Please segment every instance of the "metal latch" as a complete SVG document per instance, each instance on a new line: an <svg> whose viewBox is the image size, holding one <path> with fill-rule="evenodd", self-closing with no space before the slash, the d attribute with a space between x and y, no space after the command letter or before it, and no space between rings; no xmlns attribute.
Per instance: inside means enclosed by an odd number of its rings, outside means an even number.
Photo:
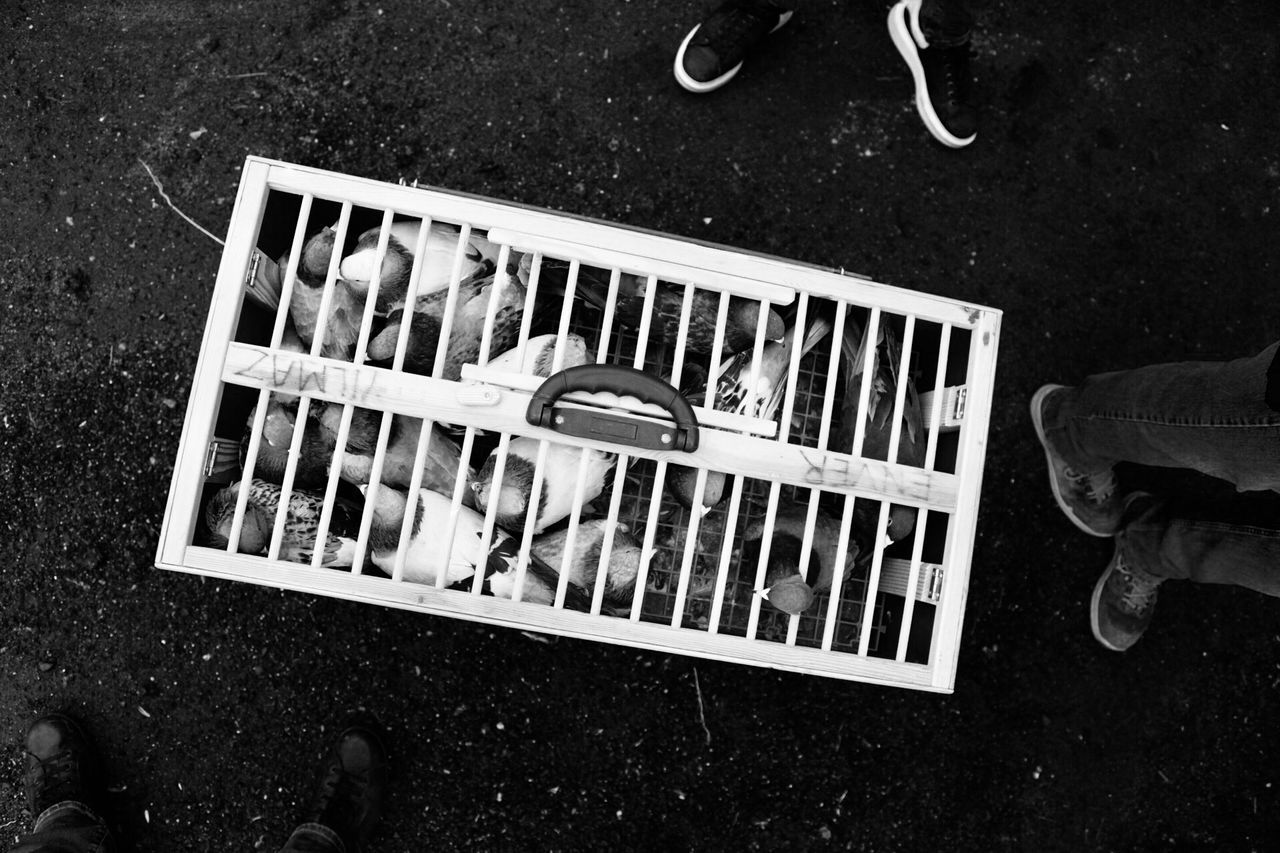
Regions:
<svg viewBox="0 0 1280 853"><path fill-rule="evenodd" d="M945 387L941 392L941 404L937 422L929 421L928 428L946 432L957 430L963 425L967 403L967 385ZM927 391L920 395L921 410L927 419L932 419L936 391Z"/></svg>
<svg viewBox="0 0 1280 853"><path fill-rule="evenodd" d="M251 256L244 283L244 292L258 305L274 313L278 309L281 286L281 274L277 264L260 251L255 250Z"/></svg>
<svg viewBox="0 0 1280 853"><path fill-rule="evenodd" d="M204 475L207 481L222 482L228 483L235 479L239 470L239 457L240 441L216 437L208 444L204 465Z"/></svg>

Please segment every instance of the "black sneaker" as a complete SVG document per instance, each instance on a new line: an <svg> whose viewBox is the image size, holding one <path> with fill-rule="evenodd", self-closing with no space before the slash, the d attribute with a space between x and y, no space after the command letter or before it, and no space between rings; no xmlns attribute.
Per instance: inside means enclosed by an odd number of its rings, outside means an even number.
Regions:
<svg viewBox="0 0 1280 853"><path fill-rule="evenodd" d="M926 127L934 137L948 147L957 148L969 145L976 137L978 118L971 101L972 78L969 66L970 48L969 43L947 47L930 47L919 23L919 16L922 0L898 0L889 13L888 24L893 42L911 70L915 83L917 109Z"/></svg>
<svg viewBox="0 0 1280 853"><path fill-rule="evenodd" d="M337 737L329 754L320 769L321 780L307 822L323 824L340 836L348 853L358 853L363 850L381 814L387 774L387 756L381 737L371 723L358 723L348 727Z"/></svg>
<svg viewBox="0 0 1280 853"><path fill-rule="evenodd" d="M74 801L89 805L96 804L101 781L99 756L83 728L75 721L64 714L54 713L39 718L29 728L26 739L27 765L25 784L28 805L34 819L51 806L66 801Z"/></svg>
<svg viewBox="0 0 1280 853"><path fill-rule="evenodd" d="M749 49L767 35L782 27L793 16L793 11L781 8L765 0L726 0L686 36L675 57L674 74L681 86L690 92L703 93L712 91L729 82L738 72Z"/></svg>

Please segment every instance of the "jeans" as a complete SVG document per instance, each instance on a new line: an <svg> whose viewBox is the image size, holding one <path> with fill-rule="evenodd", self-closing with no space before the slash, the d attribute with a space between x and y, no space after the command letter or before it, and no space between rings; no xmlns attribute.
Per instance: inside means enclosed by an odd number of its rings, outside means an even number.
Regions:
<svg viewBox="0 0 1280 853"><path fill-rule="evenodd" d="M1155 468L1153 495L1136 499L1117 538L1124 561L1156 577L1238 585L1273 596L1280 596L1280 413L1266 404L1267 372L1280 346L1277 342L1255 356L1224 362L1185 362L1155 365L1092 376L1076 387L1052 396L1044 413L1046 433L1053 446L1077 470L1097 473L1124 462Z"/></svg>
<svg viewBox="0 0 1280 853"><path fill-rule="evenodd" d="M347 853L345 845L339 836L331 829L324 825L316 823L304 823L297 827L280 853Z"/></svg>
<svg viewBox="0 0 1280 853"><path fill-rule="evenodd" d="M31 833L20 840L10 853L114 853L116 846L105 822L86 805L73 801L64 801L48 808L40 814Z"/></svg>

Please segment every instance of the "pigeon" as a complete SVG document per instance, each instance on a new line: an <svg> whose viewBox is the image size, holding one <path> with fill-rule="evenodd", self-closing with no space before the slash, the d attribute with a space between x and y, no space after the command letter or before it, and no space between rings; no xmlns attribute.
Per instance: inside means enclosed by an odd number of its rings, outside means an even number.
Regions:
<svg viewBox="0 0 1280 853"><path fill-rule="evenodd" d="M776 514L762 594L771 605L782 612L794 615L807 610L821 591L830 590L835 573L841 522L823 511L818 511L812 533L812 541L806 575L799 574L808 513L802 506L783 506ZM748 525L743 534L744 538L741 554L748 567L758 565L765 520L762 516ZM859 554L857 545L850 542L841 572L842 578L848 578Z"/></svg>
<svg viewBox="0 0 1280 853"><path fill-rule="evenodd" d="M289 507L282 536L278 559L308 564L313 560L322 508L322 496L302 490L295 490L290 493ZM237 553L255 555L266 553L270 541L281 496L280 486L255 478L250 486L237 549ZM356 542L353 536L359 525L359 510L339 497L332 515L320 565L328 567L349 567L353 565ZM228 544L241 483L237 481L215 493L206 508L206 522L210 532L209 547L225 549ZM341 534L350 531L352 536Z"/></svg>
<svg viewBox="0 0 1280 853"><path fill-rule="evenodd" d="M665 482L668 492L685 508L692 509L694 504L697 474L700 469L671 463L667 470ZM707 469L701 503L701 510L703 514L721 503L728 494L728 476L724 472Z"/></svg>
<svg viewBox="0 0 1280 853"><path fill-rule="evenodd" d="M779 340L766 341L762 348L759 368L755 367L754 347L730 357L721 366L712 405L715 409L755 418L776 420L783 398L795 343L795 327L788 326ZM668 475L667 483L669 491L685 508L691 508L693 503L697 469L674 465ZM706 400L707 373L700 365L688 365L682 379L681 393L694 405L703 405ZM702 503L704 510L717 505L727 494L725 473L708 470ZM807 326L804 338L800 344L800 358L804 357L831 332L831 323L823 317L815 317ZM756 376L754 388L751 383L753 372Z"/></svg>
<svg viewBox="0 0 1280 853"><path fill-rule="evenodd" d="M493 503L498 524L517 533L524 530L539 448L539 440L521 436L510 439L500 492L493 494L491 487L499 450L494 449L471 484L475 494L475 506L483 512ZM583 448L549 441L536 520L532 532L541 533L571 514ZM617 455L588 448L585 461L587 468L583 502L588 503L600 495L617 460Z"/></svg>
<svg viewBox="0 0 1280 853"><path fill-rule="evenodd" d="M710 353L713 347L717 325L720 297L718 292L699 288L695 290L690 307L688 330L685 344L687 353L697 355ZM760 307L758 301L737 297L730 297L723 334L724 351L739 352L752 348L756 339ZM684 287L659 285L655 295L653 324L660 327L659 336L669 347L677 344L684 299ZM766 321L764 336L766 340L775 340L782 333L784 325L780 315L770 307Z"/></svg>
<svg viewBox="0 0 1280 853"><path fill-rule="evenodd" d="M381 270L378 303L379 311L384 314L396 307L403 307L407 297L414 258L413 251L421 234L422 220L411 220L392 223ZM430 225L417 291L419 296L447 288L450 282L461 232L452 225L433 221ZM374 271L381 228L375 227L364 232L358 237L354 250L341 260L340 273L343 279L367 292ZM494 270L499 249L483 236L474 232L469 235L460 272L463 279L490 273Z"/></svg>
<svg viewBox="0 0 1280 853"><path fill-rule="evenodd" d="M720 300L719 292L695 287L690 310L685 352L697 356L710 353L714 343ZM650 334L673 348L677 344L685 290L684 286L659 281L654 295ZM760 308L759 301L731 296L724 325L724 349L733 354L752 347L756 338ZM621 272L614 302L614 316L619 324L638 329L642 324L648 278ZM611 271L580 264L574 293L603 312L608 301ZM541 264L539 291L565 292L567 288L569 262L545 257ZM764 337L770 340L780 337L785 326L781 316L771 308L766 319ZM527 281L531 256L524 256L521 274Z"/></svg>
<svg viewBox="0 0 1280 853"><path fill-rule="evenodd" d="M477 546L483 535L484 517L469 507L460 506L451 549L445 553L452 507L450 498L422 488L415 503L415 514L404 559L403 580L435 586L443 572L445 586L465 585L468 589L477 570ZM406 492L380 484L370 504L373 512L369 538L372 563L388 575L393 575L405 515L409 502ZM511 598L518 564L519 543L501 528L495 527L482 572L486 591L498 597ZM527 565L523 598L548 603L553 600L535 592L531 599L530 591L556 589L558 573L533 554ZM566 590L565 607L586 612L592 600L580 589L569 583ZM362 487L367 499L369 487Z"/></svg>
<svg viewBox="0 0 1280 853"><path fill-rule="evenodd" d="M772 420L776 418L783 398L795 343L795 327L788 326L780 339L767 341L762 348L758 369L754 357L754 348L740 352L722 364L714 398L714 405L716 409L750 417ZM809 323L800 346L801 359L831 332L831 323L823 317L816 317ZM693 400L699 399L695 388ZM755 374L755 385L750 384Z"/></svg>
<svg viewBox="0 0 1280 853"><path fill-rule="evenodd" d="M673 463L668 466L665 479L666 490L686 509L693 509L698 468ZM697 362L691 362L683 366L679 391L691 405L703 406L706 401L707 369ZM701 504L703 514L719 504L727 494L727 475L721 472L708 469L704 484L704 489ZM670 385L671 379L668 375L665 379Z"/></svg>
<svg viewBox="0 0 1280 853"><path fill-rule="evenodd" d="M602 608L615 613L630 607L641 560L642 550L641 544L629 531L626 525L615 523L602 596ZM600 558L610 526L607 519L592 519L580 522L575 531L569 578L573 585L583 590L588 597L593 595L598 574ZM531 552L558 572L563 565L564 553L570 529L566 526L537 536L532 541ZM529 590L525 589L525 597L530 598ZM554 588L549 593L554 597Z"/></svg>
<svg viewBox="0 0 1280 853"><path fill-rule="evenodd" d="M320 321L319 314L336 236L333 227L326 227L309 238L303 247L297 268L296 282L291 295L289 311L298 337L310 353ZM338 277L334 284L325 331L325 336L318 355L350 361L359 335L367 294L367 283L360 288ZM289 256L287 251L280 261L281 268L288 268Z"/></svg>
<svg viewBox="0 0 1280 853"><path fill-rule="evenodd" d="M517 361L517 347L513 347L490 360L487 366L494 369L516 372L546 378L551 375L554 362L558 337L556 334L545 334L530 338L526 343L523 361ZM590 363L585 340L577 334L568 333L564 342L561 370Z"/></svg>
<svg viewBox="0 0 1280 853"><path fill-rule="evenodd" d="M454 307L447 352L441 374L442 378L455 381L461 377L461 365L478 361L484 326L491 298L496 300L490 352L501 352L516 344L525 301L525 288L517 278L504 271L469 277L460 282ZM444 289L418 297L412 312L403 367L405 371L422 375L432 375L449 291ZM368 357L372 362L393 363L405 315L402 306L389 312L385 326L368 344Z"/></svg>
<svg viewBox="0 0 1280 853"><path fill-rule="evenodd" d="M282 485L295 427L299 407L296 398L273 395L268 401L253 472L254 477ZM326 483L334 449L334 438L322 428L313 404L309 410L303 434L293 483L294 487L304 489L323 488ZM256 413L256 406L248 415L240 447L241 467L246 466L253 424Z"/></svg>
<svg viewBox="0 0 1280 853"><path fill-rule="evenodd" d="M896 425L891 423L898 388L902 357L901 345L892 326L881 322L872 358L871 382L866 415L866 428L862 454L863 458L887 461L889 446L894 430L898 432L899 442L896 462L923 468L926 447L922 410L915 384L909 377L902 415ZM841 344L842 367L845 377L840 425L833 433L829 449L847 453L851 451L859 415L858 403L867 343L862 328L856 319L849 317L846 322ZM887 533L892 541L897 541L909 535L914 528L917 515L916 508L895 505L891 508Z"/></svg>
<svg viewBox="0 0 1280 853"><path fill-rule="evenodd" d="M647 585L651 589L672 595L680 582L686 550L691 550L686 592L688 598L709 601L715 597L724 544L729 525L733 526L731 537L736 541L742 537L742 525L753 511L745 502L737 515L732 517L725 512L713 513L699 513L664 499L654 532L653 552L647 565ZM730 553L730 564L736 567L741 550L736 549Z"/></svg>
<svg viewBox="0 0 1280 853"><path fill-rule="evenodd" d="M383 418L383 412L355 406L351 418L340 473L343 479L357 486L369 483ZM410 487L423 423L422 419L400 414L393 414L379 482L402 488ZM463 465L459 446L434 424L420 482L420 487L445 494L452 494L460 467L469 481L475 472ZM344 407L340 404L327 404L318 415L319 423L335 445Z"/></svg>

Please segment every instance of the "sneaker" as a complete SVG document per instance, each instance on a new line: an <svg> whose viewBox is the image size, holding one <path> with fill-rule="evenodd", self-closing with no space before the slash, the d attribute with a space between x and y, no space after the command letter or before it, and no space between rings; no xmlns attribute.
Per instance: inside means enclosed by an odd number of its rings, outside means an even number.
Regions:
<svg viewBox="0 0 1280 853"><path fill-rule="evenodd" d="M75 801L88 805L97 799L97 788L100 783L100 760L84 729L74 720L64 714L54 713L39 718L29 728L26 739L27 766L25 784L28 805L34 818L52 806L65 801Z"/></svg>
<svg viewBox="0 0 1280 853"><path fill-rule="evenodd" d="M371 724L356 724L348 727L339 735L321 769L321 779L314 803L306 821L326 825L341 837L348 853L356 853L364 849L381 814L387 774L387 756L380 736Z"/></svg>
<svg viewBox="0 0 1280 853"><path fill-rule="evenodd" d="M1092 631L1096 639L1109 650L1124 652L1141 638L1153 616L1159 587L1163 579L1131 566L1123 560L1118 542L1113 558L1095 585L1091 601L1090 616Z"/></svg>
<svg viewBox="0 0 1280 853"><path fill-rule="evenodd" d="M690 92L703 93L712 91L728 83L741 69L746 52L765 36L779 29L791 19L794 11L782 9L765 0L726 0L711 13L708 18L689 32L677 52L674 63L674 74L681 86Z"/></svg>
<svg viewBox="0 0 1280 853"><path fill-rule="evenodd" d="M915 84L917 109L926 127L934 137L948 147L961 148L973 142L977 131L977 112L971 102L972 75L969 68L970 48L969 43L948 47L930 47L919 23L919 16L922 0L899 0L889 12L888 25L893 42L911 70Z"/></svg>
<svg viewBox="0 0 1280 853"><path fill-rule="evenodd" d="M1030 412L1037 435L1045 451L1052 491L1062 512L1082 531L1097 537L1112 537L1119 528L1126 504L1118 495L1116 478L1112 467L1101 471L1082 472L1074 468L1053 449L1046 436L1043 421L1043 413L1047 399L1051 394L1065 386L1048 383L1037 390L1031 399Z"/></svg>

